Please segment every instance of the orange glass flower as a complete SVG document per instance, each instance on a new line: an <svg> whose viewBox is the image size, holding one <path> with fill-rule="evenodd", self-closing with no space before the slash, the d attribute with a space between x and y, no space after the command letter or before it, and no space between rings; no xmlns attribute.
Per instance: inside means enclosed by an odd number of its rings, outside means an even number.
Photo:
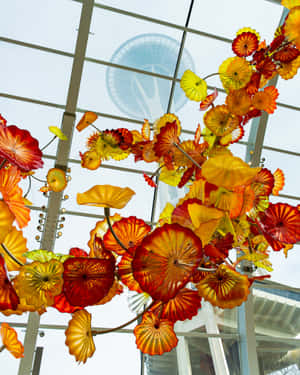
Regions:
<svg viewBox="0 0 300 375"><path fill-rule="evenodd" d="M17 332L11 327L6 323L2 323L1 325L0 332L3 344L8 351L16 358L20 358L24 357L24 349L23 345L18 339Z"/></svg>
<svg viewBox="0 0 300 375"><path fill-rule="evenodd" d="M30 132L26 130L20 129L14 125L10 125L12 126L0 127L0 156L8 160L12 164L25 171L30 171L30 170L39 168L43 166L42 156L42 152L39 148L39 144L37 140L31 136Z"/></svg>
<svg viewBox="0 0 300 375"><path fill-rule="evenodd" d="M96 151L92 150L89 150L84 153L80 153L81 161L81 166L90 170L95 170L101 165L102 161L100 157Z"/></svg>
<svg viewBox="0 0 300 375"><path fill-rule="evenodd" d="M244 32L240 34L234 39L234 40L232 44L232 49L235 54L240 57L244 57L249 56L257 50L259 42L258 38L256 34L252 32Z"/></svg>
<svg viewBox="0 0 300 375"><path fill-rule="evenodd" d="M288 63L281 63L281 67L279 68L278 69L278 73L281 77L282 78L286 80L293 78L297 73L300 66L300 56Z"/></svg>
<svg viewBox="0 0 300 375"><path fill-rule="evenodd" d="M121 220L114 223L112 227L115 233L120 240L127 248L129 253L131 252L130 248L138 246L142 241L146 235L150 232L151 226L147 224L141 219L139 219L134 216L129 216L131 217L121 219ZM105 247L108 250L116 252L119 255L124 255L125 251L116 241L111 231L109 229L103 238Z"/></svg>
<svg viewBox="0 0 300 375"><path fill-rule="evenodd" d="M167 123L164 127L160 129L160 133L157 135L157 139L155 144L154 146L155 154L159 157L163 157L167 158L171 163L173 159L173 154L176 149L174 145L175 142L176 144L180 143L178 136L178 127L176 121L175 121L171 123Z"/></svg>
<svg viewBox="0 0 300 375"><path fill-rule="evenodd" d="M275 179L271 172L267 168L263 168L256 176L253 182L256 185L254 186L258 185L256 189L260 195L270 195L274 186Z"/></svg>
<svg viewBox="0 0 300 375"><path fill-rule="evenodd" d="M161 227L155 229L151 234L146 237L136 251L132 265L134 277L140 285L143 291L145 291L155 299L167 301L175 296L182 287L184 287L189 280L193 272L197 267L200 261L202 254L202 247L200 239L189 229L176 224L166 224Z"/></svg>
<svg viewBox="0 0 300 375"><path fill-rule="evenodd" d="M152 312L148 312L143 315L142 322L134 328L134 333L136 337L136 342L137 346L143 353L151 355L160 355L164 353L172 350L178 344L178 340L174 331L174 323L165 319L158 319Z"/></svg>
<svg viewBox="0 0 300 375"><path fill-rule="evenodd" d="M239 118L229 111L228 106L224 105L218 105L206 112L203 118L203 120L207 128L211 130L215 135L220 136L224 136L230 133L239 126Z"/></svg>
<svg viewBox="0 0 300 375"><path fill-rule="evenodd" d="M115 208L119 209L124 208L129 201L135 193L132 189L128 188L129 187L124 188L108 185L95 185L90 189L86 192L77 194L77 203L81 205L83 204L85 205L102 207Z"/></svg>
<svg viewBox="0 0 300 375"><path fill-rule="evenodd" d="M63 278L64 280L63 290L67 298L71 305L84 307L90 305L94 305L103 298L104 298L109 291L114 281L115 258L109 253L106 259L90 258L84 258L76 257L67 259L63 264L64 268Z"/></svg>
<svg viewBox="0 0 300 375"><path fill-rule="evenodd" d="M14 226L12 229L6 236L3 243L13 256L22 263L26 263L26 259L23 255L28 251L27 244L27 239L23 235L22 231L17 230ZM5 261L8 271L14 271L19 269L21 266L10 258L3 249L0 245L0 252L4 257Z"/></svg>
<svg viewBox="0 0 300 375"><path fill-rule="evenodd" d="M274 177L274 186L272 192L273 195L278 195L279 193L283 188L285 184L285 179L283 171L281 169L277 168L273 175Z"/></svg>
<svg viewBox="0 0 300 375"><path fill-rule="evenodd" d="M196 285L200 296L211 303L213 305L224 309L227 308L233 308L242 304L248 297L250 284L247 277L224 265L220 265L217 270L217 271L208 275Z"/></svg>
<svg viewBox="0 0 300 375"><path fill-rule="evenodd" d="M77 125L76 124L76 128L78 131L82 131L83 130L95 121L98 117L98 115L96 113L88 111L89 112L85 112L84 114Z"/></svg>
<svg viewBox="0 0 300 375"><path fill-rule="evenodd" d="M18 225L21 229L26 226L30 220L30 209L27 207L25 207L23 196L22 197L23 191L18 185L21 179L21 174L19 169L15 166L11 166L11 167L0 170L0 192L2 193L3 199L16 219Z"/></svg>
<svg viewBox="0 0 300 375"><path fill-rule="evenodd" d="M172 123L175 121L177 125L177 134L179 137L181 130L181 126L179 118L174 114L170 113L167 113L165 114L154 122L153 127L155 135L159 134L162 127L163 128L168 123Z"/></svg>
<svg viewBox="0 0 300 375"><path fill-rule="evenodd" d="M8 206L4 201L0 200L0 242L3 242L6 236L12 228L13 220L14 222L14 217L10 210Z"/></svg>
<svg viewBox="0 0 300 375"><path fill-rule="evenodd" d="M183 321L187 319L192 319L193 316L197 315L198 311L201 307L201 298L197 291L193 291L187 288L182 288L177 294L174 298L170 299L167 303L163 303L160 301L156 301L150 310L157 315L162 314L159 316L163 319L166 319L170 321L175 322L179 320Z"/></svg>
<svg viewBox="0 0 300 375"><path fill-rule="evenodd" d="M249 95L248 94L246 89L240 89L238 90L234 90L230 91L230 92L226 98L226 103L228 107L228 110L232 113L239 116L243 116L249 111L251 104L251 100Z"/></svg>
<svg viewBox="0 0 300 375"><path fill-rule="evenodd" d="M25 299L27 304L35 306L37 309L50 306L54 303L54 297L62 292L63 280L62 276L63 272L63 267L62 263L56 260L51 260L51 261L43 263L36 261L20 268L18 276L13 280L20 297Z"/></svg>
<svg viewBox="0 0 300 375"><path fill-rule="evenodd" d="M14 289L9 279L8 278L7 273L5 268L5 264L3 256L0 253L0 311L3 310L9 309L14 310L16 310L19 302L19 298Z"/></svg>
<svg viewBox="0 0 300 375"><path fill-rule="evenodd" d="M89 357L92 357L95 351L95 345L93 339L91 328L91 314L84 310L79 310L74 313L71 320L69 322L67 330L65 331L66 339L65 343L69 348L70 354L75 356L77 362L81 363L81 362L85 363Z"/></svg>
<svg viewBox="0 0 300 375"><path fill-rule="evenodd" d="M260 91L255 94L252 100L252 102L253 106L257 109L266 111L267 113L272 114L277 107L276 104L276 100L279 94L277 89L273 86L269 86L264 89L264 91Z"/></svg>

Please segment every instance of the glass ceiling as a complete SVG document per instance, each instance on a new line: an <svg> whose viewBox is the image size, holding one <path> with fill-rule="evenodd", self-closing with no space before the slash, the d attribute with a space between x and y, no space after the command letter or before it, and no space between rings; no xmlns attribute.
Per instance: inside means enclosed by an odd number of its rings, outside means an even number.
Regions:
<svg viewBox="0 0 300 375"><path fill-rule="evenodd" d="M269 42L282 16L283 8L277 1L255 0L197 1L151 0L147 1L133 0L80 1L76 0L11 0L0 2L0 30L1 70L0 113L11 123L27 129L44 145L49 141L48 125L68 126L64 112L72 110L77 122L85 111L90 110L100 114L95 126L102 129L127 127L131 130L140 129L145 117L152 122L166 112L175 112L180 119L183 129L182 139L189 138L202 118L196 104L186 100L179 86L180 77L186 69L191 69L201 76L216 72L222 61L232 55L230 43L238 29L244 26L255 28ZM134 164L132 157L120 162L108 161L94 172L81 168L79 152L84 150L86 139L91 130L78 133L69 127L70 151L66 158L72 180L57 203L38 192L41 184L33 182L29 198L33 203L30 225L24 231L30 251L48 243L52 244L50 249L66 254L71 247L87 248L89 233L104 212L95 207L77 206L75 193L85 191L96 183L131 187L137 194L125 209L117 211L123 216L134 215L150 223L158 219L159 212L165 203L166 187L162 182L156 191L145 184L142 175L145 171L150 174L155 170L155 166L141 162ZM300 174L296 172L300 162L300 107L299 96L300 80L299 76L290 81L278 80L278 107L274 114L268 117L261 152L265 167L274 172L278 166L285 172L286 184L279 197L272 197L273 202L281 201L296 205L300 203ZM106 360L111 374L121 372L139 374L139 352L134 349L127 350L131 358L121 358L123 346L135 346L133 335L122 334L122 339L112 336L98 338L98 351L102 361ZM40 374L45 375L56 370L63 374L63 367L55 368L55 361L74 374L92 371L100 360L94 357L84 368L75 366L73 357L67 355L63 331L48 332L49 340L62 356L55 359L45 352ZM272 274L272 280L295 287L299 286L299 257L300 245L296 245L285 260L283 253L272 253L271 259L275 270ZM126 296L119 296L95 315L93 325L102 327L118 325L119 309L122 309L122 322L132 315L126 304ZM93 6L86 51L84 55L76 48L81 12L89 5ZM57 239L47 220L41 225L45 230L44 235L37 230L41 213L46 219L50 214L57 219L65 216L63 235ZM45 169L36 173L36 177L43 179L47 170L55 165L59 149L55 143L48 148L44 159ZM254 146L248 146L251 125L248 125L245 137L231 148L236 155L246 159L249 148L254 150ZM70 316L52 312L41 317L41 324L66 325ZM7 374L17 373L19 362L3 355ZM209 81L210 88L220 88L217 104L225 102L219 79L212 77ZM4 319L25 324L28 318L24 316ZM118 363L109 356L110 352L118 355ZM35 241L35 235L41 235L42 243ZM81 74L80 60L83 56L84 62ZM43 345L43 337L38 337L38 344ZM24 332L20 327L21 339ZM70 198L63 200L65 194Z"/></svg>

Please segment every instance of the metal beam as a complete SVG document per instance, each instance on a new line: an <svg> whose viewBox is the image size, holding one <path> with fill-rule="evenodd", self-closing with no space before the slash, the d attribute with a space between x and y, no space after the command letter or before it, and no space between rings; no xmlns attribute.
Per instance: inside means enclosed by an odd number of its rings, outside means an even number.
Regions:
<svg viewBox="0 0 300 375"><path fill-rule="evenodd" d="M255 327L254 320L253 299L252 290L251 290L247 300L242 305L238 307L238 331L240 335L240 355L241 375L258 375L259 371L257 353L256 346Z"/></svg>
<svg viewBox="0 0 300 375"><path fill-rule="evenodd" d="M176 348L177 360L178 371L178 375L192 375L192 368L191 364L190 355L187 339L183 336L182 336L178 338L178 343Z"/></svg>
<svg viewBox="0 0 300 375"><path fill-rule="evenodd" d="M93 8L94 0L87 0L83 3L77 41L73 63L67 101L62 123L62 130L68 138L68 141L59 141L56 160L56 164L59 168L66 169L71 146L75 118L75 114L78 98L82 73L88 38ZM41 244L41 249L53 250L56 237L57 221L60 214L60 209L62 197L62 193L50 193L48 204L47 214L45 220L44 231L42 235ZM30 313L24 343L24 356L21 360L19 368L18 375L30 375L31 371L38 330L40 321L40 316L36 313Z"/></svg>

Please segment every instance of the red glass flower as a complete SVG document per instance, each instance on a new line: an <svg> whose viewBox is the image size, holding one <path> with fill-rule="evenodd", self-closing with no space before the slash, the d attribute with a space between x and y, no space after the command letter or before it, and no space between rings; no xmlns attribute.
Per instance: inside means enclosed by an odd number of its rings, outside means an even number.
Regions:
<svg viewBox="0 0 300 375"><path fill-rule="evenodd" d="M37 140L31 136L30 132L26 130L21 129L14 125L9 126L0 128L0 156L8 160L12 164L17 166L24 171L28 171L39 168L43 166L42 156L42 152L39 148L39 144Z"/></svg>

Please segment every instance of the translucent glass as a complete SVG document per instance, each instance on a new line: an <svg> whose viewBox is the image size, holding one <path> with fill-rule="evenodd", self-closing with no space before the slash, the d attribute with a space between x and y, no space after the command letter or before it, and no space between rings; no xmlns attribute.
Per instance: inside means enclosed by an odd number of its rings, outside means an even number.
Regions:
<svg viewBox="0 0 300 375"><path fill-rule="evenodd" d="M261 35L262 39L266 38L268 43L272 40L274 32L279 23L283 8L273 2L256 0L249 2L237 0L229 0L225 2L221 2L217 0L213 0L208 2L204 2L200 1L195 3L191 18L190 27L206 32L223 36L229 38L234 38L236 31L245 26L256 29Z"/></svg>
<svg viewBox="0 0 300 375"><path fill-rule="evenodd" d="M154 56L163 62L162 57L166 61L170 61L170 54L165 53L171 51L174 55L179 49L182 31L134 18L111 12L95 7L93 13L91 28L91 32L88 43L87 56L117 63L151 71L151 67L146 65L145 57ZM157 40L152 39L152 41L139 38L143 35L145 37L150 34L157 34ZM171 67L166 67L164 74L168 74L170 70L174 71L174 67L176 63L176 57ZM137 56L133 56L129 54L129 49L137 52ZM143 46L145 55L143 59L142 52ZM134 37L136 39L135 43L131 43ZM152 49L147 51L150 44ZM167 49L164 52L163 48L165 45ZM110 36L104 39L104 35ZM169 42L171 37L173 43ZM116 51L119 51L116 57ZM143 5L144 9L148 8ZM152 64L149 60L148 64Z"/></svg>
<svg viewBox="0 0 300 375"><path fill-rule="evenodd" d="M60 104L65 104L68 89L72 63L72 59L68 57L57 55L6 43L2 43L0 48L1 54L6 57L1 62L0 78L1 82L2 92L14 95L28 97L40 100L48 101Z"/></svg>
<svg viewBox="0 0 300 375"><path fill-rule="evenodd" d="M106 0L102 1L96 1L96 5L98 3L121 9L150 17L159 19L173 23L182 25L185 24L186 19L190 3L190 0L184 0L179 2L175 2L172 0L166 0L162 2L158 0L153 0L146 2L141 3L139 0L132 0L126 1L126 5L122 0Z"/></svg>
<svg viewBox="0 0 300 375"><path fill-rule="evenodd" d="M77 32L79 25L81 9L82 5L78 2L65 0L46 0L42 2L31 0L22 1L18 0L2 1L0 7L0 12L2 17L2 21L0 27L0 35L9 38L40 45L56 49L70 52L74 52L77 36Z"/></svg>

